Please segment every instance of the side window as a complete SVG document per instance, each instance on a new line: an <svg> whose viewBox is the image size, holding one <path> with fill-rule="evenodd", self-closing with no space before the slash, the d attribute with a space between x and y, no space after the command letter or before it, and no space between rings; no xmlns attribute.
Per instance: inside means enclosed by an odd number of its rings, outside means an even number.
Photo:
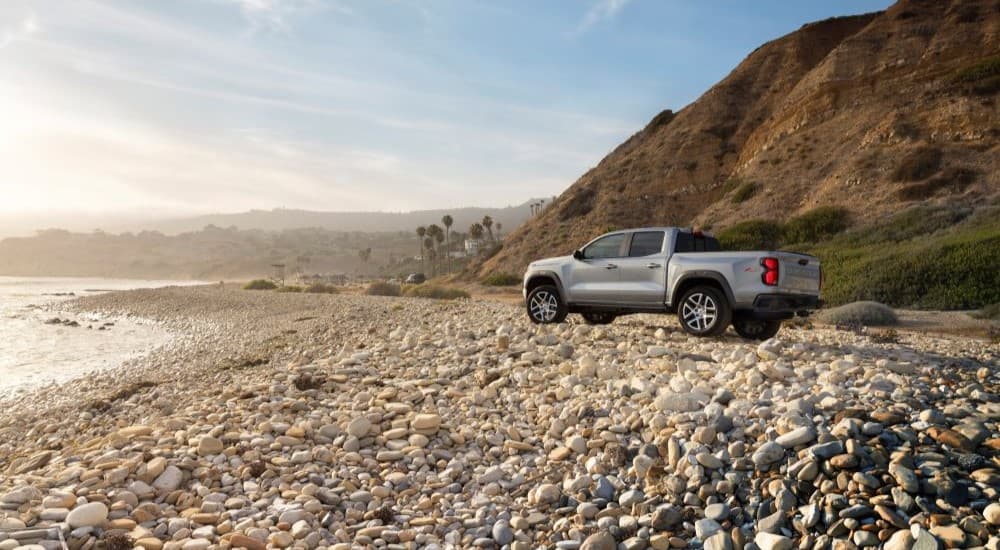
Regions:
<svg viewBox="0 0 1000 550"><path fill-rule="evenodd" d="M697 235L686 232L677 232L674 253L697 252L713 252L721 250L720 244L717 239L699 234Z"/></svg>
<svg viewBox="0 0 1000 550"><path fill-rule="evenodd" d="M674 253L685 253L694 251L694 238L691 233L680 231L682 232L677 232Z"/></svg>
<svg viewBox="0 0 1000 550"><path fill-rule="evenodd" d="M633 234L629 253L629 257L640 257L661 253L664 237L664 232L660 231L647 231L645 232L637 232Z"/></svg>
<svg viewBox="0 0 1000 550"><path fill-rule="evenodd" d="M622 246L625 241L626 234L619 233L607 236L593 242L583 250L584 259L597 259L621 257L621 250Z"/></svg>

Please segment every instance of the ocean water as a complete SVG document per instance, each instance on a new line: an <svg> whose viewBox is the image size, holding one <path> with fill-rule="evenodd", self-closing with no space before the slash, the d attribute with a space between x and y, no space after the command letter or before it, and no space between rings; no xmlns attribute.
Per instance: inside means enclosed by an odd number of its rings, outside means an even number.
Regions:
<svg viewBox="0 0 1000 550"><path fill-rule="evenodd" d="M202 284L197 282L159 281L90 278L36 278L0 277L0 399L53 382L62 382L98 369L116 367L126 360L146 353L170 340L171 335L159 325L139 319L108 319L96 314L83 314L67 311L60 307L62 303L73 298L111 291L181 285ZM79 326L46 323L55 318L77 322Z"/></svg>

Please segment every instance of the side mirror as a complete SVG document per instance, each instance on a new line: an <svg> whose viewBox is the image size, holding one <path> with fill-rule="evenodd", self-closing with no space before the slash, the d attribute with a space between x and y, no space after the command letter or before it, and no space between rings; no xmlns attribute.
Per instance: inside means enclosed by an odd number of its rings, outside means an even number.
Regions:
<svg viewBox="0 0 1000 550"><path fill-rule="evenodd" d="M578 249L573 252L573 258L577 260L583 260L584 256L582 250Z"/></svg>

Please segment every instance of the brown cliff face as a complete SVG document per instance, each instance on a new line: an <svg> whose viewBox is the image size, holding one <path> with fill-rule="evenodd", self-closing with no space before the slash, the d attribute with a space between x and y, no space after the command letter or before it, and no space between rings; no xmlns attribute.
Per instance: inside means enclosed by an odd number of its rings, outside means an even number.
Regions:
<svg viewBox="0 0 1000 550"><path fill-rule="evenodd" d="M1000 0L902 0L884 12L831 19L807 25L752 52L732 73L680 112L664 111L580 178L540 214L510 234L498 254L470 268L478 277L498 271L520 272L532 259L566 253L607 229L651 225L694 225L717 229L752 218L783 219L821 205L841 205L851 210L855 223L862 224L920 200L976 204L1000 195L1000 120L997 103L1000 75ZM733 196L744 184L754 184L755 192L741 203Z"/></svg>

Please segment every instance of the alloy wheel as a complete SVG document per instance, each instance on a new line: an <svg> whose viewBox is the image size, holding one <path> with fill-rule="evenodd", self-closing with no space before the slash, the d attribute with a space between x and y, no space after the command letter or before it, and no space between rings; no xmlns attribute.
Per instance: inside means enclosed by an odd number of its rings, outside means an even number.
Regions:
<svg viewBox="0 0 1000 550"><path fill-rule="evenodd" d="M715 323L718 316L718 306L713 298L707 294L699 292L689 295L682 306L682 317L685 324L692 330L696 332L702 332L707 330Z"/></svg>
<svg viewBox="0 0 1000 550"><path fill-rule="evenodd" d="M551 322L555 317L558 311L558 298L550 292L544 290L533 293L530 304L530 312L533 318L537 321L545 323Z"/></svg>

